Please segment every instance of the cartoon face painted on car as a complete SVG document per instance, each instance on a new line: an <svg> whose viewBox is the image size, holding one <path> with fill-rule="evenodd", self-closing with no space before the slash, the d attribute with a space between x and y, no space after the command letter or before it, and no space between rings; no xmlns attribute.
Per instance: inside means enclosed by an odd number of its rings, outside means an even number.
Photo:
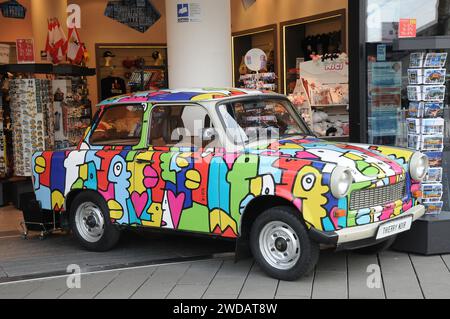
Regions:
<svg viewBox="0 0 450 319"><path fill-rule="evenodd" d="M314 137L307 128L300 134L262 141L254 148L250 142L229 150L230 128L219 111L220 105L253 98L287 101L281 96L246 90L205 89L203 90L146 92L109 99L99 105L99 113L76 150L57 152L39 152L33 155L33 179L36 196L43 209L64 212L67 208L67 199L75 192L91 191L101 196L109 210L109 216L115 224L123 226L164 228L234 238L240 236L242 218L260 200L276 201L292 206L310 229L329 232L385 221L400 215L419 204L417 195L421 183L412 178L409 165L414 153L407 150L388 147L324 142ZM175 106L188 105L205 109L209 116L203 122L216 131L216 146L196 145L152 145L168 139L156 127L186 128L178 119L185 119L186 113L178 118L174 116L164 119L153 117L152 112L157 106L171 108ZM113 144L91 143L93 136L98 140L106 133L97 129L99 123L112 108L126 108L131 104L143 108L139 116L140 124L126 134L121 132L131 125L125 119L113 134L129 144ZM333 180L338 166L350 170L352 181L342 196L337 196ZM401 190L385 199L361 202L365 195L380 189L389 192L389 188ZM261 126L274 126L261 121L275 121L276 117L258 118L257 103L254 110L246 119L254 125L259 121ZM244 107L240 111L249 109Z"/></svg>

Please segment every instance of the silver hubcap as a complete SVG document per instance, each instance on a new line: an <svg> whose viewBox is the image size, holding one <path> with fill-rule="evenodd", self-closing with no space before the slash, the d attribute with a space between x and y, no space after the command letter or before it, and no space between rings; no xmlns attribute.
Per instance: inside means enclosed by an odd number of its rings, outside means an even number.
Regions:
<svg viewBox="0 0 450 319"><path fill-rule="evenodd" d="M288 270L295 266L299 259L301 254L300 242L294 230L288 225L282 222L270 222L261 230L259 238L259 245L263 258L273 267L280 270Z"/></svg>
<svg viewBox="0 0 450 319"><path fill-rule="evenodd" d="M77 229L82 238L87 241L91 243L97 242L102 238L104 231L105 221L102 212L98 206L90 202L87 202L80 205L77 209L75 217L75 221Z"/></svg>

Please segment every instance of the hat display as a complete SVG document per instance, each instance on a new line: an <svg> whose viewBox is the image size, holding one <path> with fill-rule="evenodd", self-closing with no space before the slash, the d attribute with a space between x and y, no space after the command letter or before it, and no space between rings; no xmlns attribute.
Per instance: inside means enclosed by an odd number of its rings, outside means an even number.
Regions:
<svg viewBox="0 0 450 319"><path fill-rule="evenodd" d="M115 55L110 51L105 51L103 55L104 58L109 57L115 57Z"/></svg>

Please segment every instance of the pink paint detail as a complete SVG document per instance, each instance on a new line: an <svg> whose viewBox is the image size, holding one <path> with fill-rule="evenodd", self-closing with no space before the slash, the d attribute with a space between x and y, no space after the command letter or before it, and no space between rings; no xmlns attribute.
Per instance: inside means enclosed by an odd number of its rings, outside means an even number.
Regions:
<svg viewBox="0 0 450 319"><path fill-rule="evenodd" d="M320 158L315 155L305 151L301 151L303 152L297 152L296 154L296 158L303 159L318 159Z"/></svg>
<svg viewBox="0 0 450 319"><path fill-rule="evenodd" d="M124 102L147 102L148 100L149 99L145 96L132 96L130 97L126 97L119 99L119 102L123 103Z"/></svg>
<svg viewBox="0 0 450 319"><path fill-rule="evenodd" d="M403 212L405 212L411 209L413 204L412 201L413 200L409 200L408 202L403 204Z"/></svg>
<svg viewBox="0 0 450 319"><path fill-rule="evenodd" d="M172 218L172 221L175 229L177 229L179 224L180 219L183 208L183 206L185 199L185 194L181 193L177 196L174 195L172 191L168 191L168 202Z"/></svg>
<svg viewBox="0 0 450 319"><path fill-rule="evenodd" d="M396 205L388 205L390 206L386 206L382 212L380 219L382 221L390 219L391 217L394 213L394 206Z"/></svg>
<svg viewBox="0 0 450 319"><path fill-rule="evenodd" d="M234 163L239 156L239 154L231 154L229 153L224 155L224 159L229 169L231 170Z"/></svg>
<svg viewBox="0 0 450 319"><path fill-rule="evenodd" d="M295 199L293 202L294 206L298 208L301 212L302 210L302 200L300 199Z"/></svg>
<svg viewBox="0 0 450 319"><path fill-rule="evenodd" d="M335 228L335 229L339 229L339 222L338 218L335 217L335 214L338 209L338 207L334 207L330 213L329 216L330 220L332 221Z"/></svg>
<svg viewBox="0 0 450 319"><path fill-rule="evenodd" d="M156 171L151 166L147 166L144 170L144 186L147 188L153 188L158 184L159 178L159 177Z"/></svg>
<svg viewBox="0 0 450 319"><path fill-rule="evenodd" d="M148 194L146 193L142 193L144 194L140 195L136 192L134 192L131 196L131 198L133 205L135 209L135 212L138 218L141 218L141 216L143 212L148 201Z"/></svg>
<svg viewBox="0 0 450 319"><path fill-rule="evenodd" d="M411 188L411 192L413 193L421 190L421 184L419 183L415 183L417 184L412 184Z"/></svg>
<svg viewBox="0 0 450 319"><path fill-rule="evenodd" d="M102 191L99 189L98 191L104 198L107 202L115 199L114 184L110 183L108 185L108 190L106 192Z"/></svg>

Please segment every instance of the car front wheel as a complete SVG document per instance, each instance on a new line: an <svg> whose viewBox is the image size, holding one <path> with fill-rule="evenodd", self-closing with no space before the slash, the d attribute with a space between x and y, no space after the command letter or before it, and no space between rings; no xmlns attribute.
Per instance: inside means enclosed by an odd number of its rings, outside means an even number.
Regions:
<svg viewBox="0 0 450 319"><path fill-rule="evenodd" d="M297 216L298 212L288 207L278 207L267 210L256 219L252 227L250 239L250 244L253 255L256 261L263 270L269 275L274 278L282 280L291 281L296 280L311 272L317 264L320 251L319 245L311 240L305 227Z"/></svg>
<svg viewBox="0 0 450 319"><path fill-rule="evenodd" d="M71 227L75 236L83 247L91 251L103 252L111 249L118 243L120 236L120 231L117 226L113 225L110 219L109 210L103 198L98 194L91 192L86 192L78 195L71 206Z"/></svg>

